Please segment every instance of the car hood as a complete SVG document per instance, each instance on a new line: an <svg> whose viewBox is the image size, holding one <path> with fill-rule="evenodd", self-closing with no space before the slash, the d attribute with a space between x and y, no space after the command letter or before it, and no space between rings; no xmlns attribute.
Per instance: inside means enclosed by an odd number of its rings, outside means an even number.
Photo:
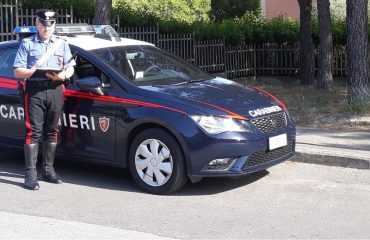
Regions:
<svg viewBox="0 0 370 240"><path fill-rule="evenodd" d="M244 85L225 79L217 77L213 79L200 82L186 83L180 85L147 87L142 87L142 88L153 91L170 94L182 101L185 101L193 105L195 104L210 108L223 110L223 112L228 111L249 118L257 117L255 116L254 111L268 108L274 106L278 106L277 109L282 109L282 106L272 97L251 86ZM266 111L259 115L264 115L272 111Z"/></svg>

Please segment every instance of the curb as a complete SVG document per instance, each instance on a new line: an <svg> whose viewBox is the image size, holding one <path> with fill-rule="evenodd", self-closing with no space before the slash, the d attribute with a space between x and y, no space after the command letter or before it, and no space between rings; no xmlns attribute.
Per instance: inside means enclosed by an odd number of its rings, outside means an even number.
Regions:
<svg viewBox="0 0 370 240"><path fill-rule="evenodd" d="M344 167L346 168L365 169L370 170L370 151L363 151L347 149L342 149L326 147L321 147L321 148L309 146L309 145L297 143L296 148L296 152L297 156L289 160L297 163L298 162L309 163L323 165Z"/></svg>
<svg viewBox="0 0 370 240"><path fill-rule="evenodd" d="M289 160L297 163L298 162L316 164L330 166L335 166L348 168L363 169L369 170L370 169L370 165L368 160L359 159L343 157L334 156L326 155L321 155L313 154L301 153L297 152L297 156Z"/></svg>

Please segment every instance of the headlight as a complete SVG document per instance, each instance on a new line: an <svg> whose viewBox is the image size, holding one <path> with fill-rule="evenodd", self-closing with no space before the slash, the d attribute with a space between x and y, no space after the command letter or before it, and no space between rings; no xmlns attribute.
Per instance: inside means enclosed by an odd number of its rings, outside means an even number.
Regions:
<svg viewBox="0 0 370 240"><path fill-rule="evenodd" d="M249 131L249 129L246 123L246 121L242 120L235 119L228 117L211 116L197 115L191 115L190 117L204 130L208 133L211 134L217 134L219 133L231 131L236 132L244 132Z"/></svg>

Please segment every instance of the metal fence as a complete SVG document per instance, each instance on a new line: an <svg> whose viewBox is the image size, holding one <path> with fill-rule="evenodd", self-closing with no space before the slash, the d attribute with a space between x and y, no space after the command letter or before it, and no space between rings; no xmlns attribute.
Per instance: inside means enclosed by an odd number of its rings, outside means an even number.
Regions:
<svg viewBox="0 0 370 240"><path fill-rule="evenodd" d="M233 78L245 76L256 75L257 73L257 50L255 44L250 46L230 46L226 47L225 53L226 71L225 71L228 78Z"/></svg>
<svg viewBox="0 0 370 240"><path fill-rule="evenodd" d="M204 41L196 41L195 47L195 65L206 71L214 73L217 72L225 72L226 68L225 67L225 44L223 40L208 40Z"/></svg>
<svg viewBox="0 0 370 240"><path fill-rule="evenodd" d="M117 18L112 20L112 26L116 29L120 36L144 41L152 43L163 49L169 51L206 71L213 73L220 72L224 72L228 78L232 78L253 75L297 75L299 70L299 44L294 44L290 45L286 44L267 44L244 46L227 46L224 40L206 40L198 41L193 34L160 34L158 25L151 27L126 27L121 26L119 19ZM15 26L23 26L34 25L35 18L33 9L23 9L19 7L17 0L0 0L0 41L4 41L17 39L17 35L12 33ZM335 46L333 58L333 72L334 76L345 76L346 55L344 46ZM72 6L69 10L57 10L58 16L57 23L92 23L92 19L81 19L74 17ZM317 60L317 49L315 52Z"/></svg>
<svg viewBox="0 0 370 240"><path fill-rule="evenodd" d="M14 1L8 0L1 0L0 11L0 41L2 41L11 40L16 38L12 32L14 27L15 26L19 24L17 16L18 12L18 8L17 1L14 4Z"/></svg>
<svg viewBox="0 0 370 240"><path fill-rule="evenodd" d="M196 44L193 35L188 33L186 34L158 34L158 42L157 46L170 52L184 59L193 64L195 64L195 57L196 53L195 52L194 53Z"/></svg>
<svg viewBox="0 0 370 240"><path fill-rule="evenodd" d="M256 66L258 75L294 75L298 73L299 61L299 48L298 44L291 45L277 44L263 44L256 47Z"/></svg>
<svg viewBox="0 0 370 240"><path fill-rule="evenodd" d="M154 27L120 27L119 19L113 19L113 25L121 36L149 42L178 56L199 67L204 70L212 73L225 72L226 76L231 78L254 75L298 75L300 62L299 55L299 44L283 44L269 43L256 45L240 46L227 46L224 40L209 40L197 41L194 34L185 33L181 34L161 34L158 25ZM346 54L344 45L336 45L333 50L333 76L345 76L346 62ZM315 48L315 58L317 63L318 50ZM317 73L317 64L314 71Z"/></svg>

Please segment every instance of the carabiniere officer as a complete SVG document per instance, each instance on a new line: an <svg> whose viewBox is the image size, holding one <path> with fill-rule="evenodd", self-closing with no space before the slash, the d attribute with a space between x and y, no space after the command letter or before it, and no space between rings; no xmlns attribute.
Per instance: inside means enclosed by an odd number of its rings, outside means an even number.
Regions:
<svg viewBox="0 0 370 240"><path fill-rule="evenodd" d="M15 77L26 79L24 99L25 122L26 126L26 134L24 147L25 157L25 188L33 190L39 190L39 185L37 178L36 164L38 155L39 143L43 135L43 155L42 176L45 181L58 184L62 182L61 178L55 173L53 165L55 152L57 144L58 124L64 101L64 87L63 82L74 74L75 61L69 61L72 57L68 43L63 39L53 34L56 21L54 12L50 10L42 9L34 11L37 16L36 20L37 34L22 40L17 53L13 67Z"/></svg>

